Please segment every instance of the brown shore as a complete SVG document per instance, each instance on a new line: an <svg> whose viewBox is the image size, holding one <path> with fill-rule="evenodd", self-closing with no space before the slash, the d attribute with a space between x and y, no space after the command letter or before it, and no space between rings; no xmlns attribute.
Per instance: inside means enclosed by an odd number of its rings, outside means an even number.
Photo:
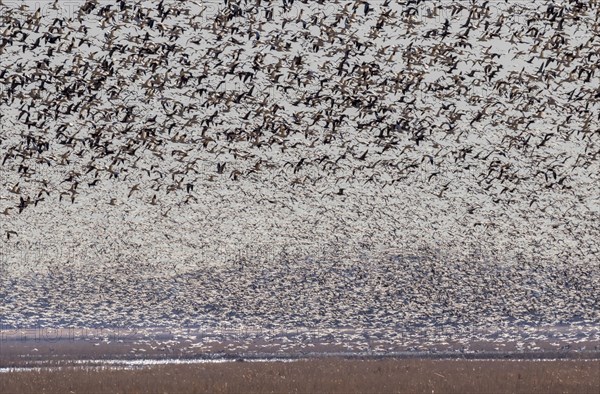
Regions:
<svg viewBox="0 0 600 394"><path fill-rule="evenodd" d="M137 368L109 367L77 367L45 368L0 373L0 392L13 394L30 393L251 393L309 392L334 393L370 392L429 393L584 393L597 394L600 390L600 360L485 360L355 359L323 358L319 359L292 361L203 363L178 365L172 364L148 366Z"/></svg>

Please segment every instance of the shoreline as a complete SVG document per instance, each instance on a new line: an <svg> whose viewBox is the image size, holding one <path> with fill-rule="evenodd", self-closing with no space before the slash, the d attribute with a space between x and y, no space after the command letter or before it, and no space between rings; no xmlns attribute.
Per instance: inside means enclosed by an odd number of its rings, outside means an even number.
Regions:
<svg viewBox="0 0 600 394"><path fill-rule="evenodd" d="M408 359L360 360L331 357L326 359L313 359L292 361L236 362L148 365L137 368L107 367L62 367L47 369L13 371L0 374L0 391L18 394L44 391L45 393L162 392L230 393L245 392L335 392L344 393L363 392L450 393L503 392L526 393L597 393L600 386L600 360L463 360L436 360Z"/></svg>
<svg viewBox="0 0 600 394"><path fill-rule="evenodd" d="M173 362L209 362L242 360L246 361L263 360L267 361L341 358L351 360L427 359L434 360L600 360L600 342L598 329L578 327L548 329L539 327L537 329L484 336L481 332L455 337L434 332L412 332L408 335L399 335L392 330L384 332L374 331L367 335L359 330L320 330L320 335L309 335L305 332L278 330L269 333L246 331L243 335L235 331L197 331L173 330L169 332L160 328L132 330L40 329L0 330L0 368L16 368L110 364L111 360L119 363L160 362L167 360L179 360Z"/></svg>

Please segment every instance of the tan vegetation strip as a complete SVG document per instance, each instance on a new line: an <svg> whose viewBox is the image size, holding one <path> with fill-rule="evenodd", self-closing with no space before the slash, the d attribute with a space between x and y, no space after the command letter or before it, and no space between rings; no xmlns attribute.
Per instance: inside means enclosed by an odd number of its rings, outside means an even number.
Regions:
<svg viewBox="0 0 600 394"><path fill-rule="evenodd" d="M6 373L0 374L0 392L5 393L162 393L231 393L304 392L347 393L357 392L442 393L583 393L597 394L600 390L600 360L582 361L536 361L396 360L392 359L378 360L315 359L292 362L234 362L215 364L162 365L134 369L65 368L61 369Z"/></svg>

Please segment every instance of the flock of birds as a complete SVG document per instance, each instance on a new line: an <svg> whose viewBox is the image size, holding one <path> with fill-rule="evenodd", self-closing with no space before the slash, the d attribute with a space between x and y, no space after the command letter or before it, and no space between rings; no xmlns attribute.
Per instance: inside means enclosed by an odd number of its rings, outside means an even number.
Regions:
<svg viewBox="0 0 600 394"><path fill-rule="evenodd" d="M0 126L2 263L0 316L5 325L114 324L126 320L133 325L205 324L228 320L257 324L374 327L420 324L457 325L507 322L598 323L600 206L599 15L596 2L429 2L409 0L315 2L295 0L153 1L87 1L71 9L57 0L38 8L0 3ZM352 244L362 250L381 251L362 269L360 253L348 254L338 271L327 268L327 253L315 264L310 247L281 274L278 259L267 263L231 258L251 245L268 243L292 245ZM39 243L67 248L103 250L100 255L42 252L31 268L18 268L24 251ZM429 256L428 263L409 265L390 263L421 248L445 250L444 259ZM486 265L473 257L474 250L486 255Z"/></svg>
<svg viewBox="0 0 600 394"><path fill-rule="evenodd" d="M483 267L467 259L453 265L427 258L415 264L409 256L371 263L321 259L317 262L288 262L281 260L259 266L240 264L236 266L205 267L169 278L147 278L132 264L117 271L95 268L87 272L57 270L45 276L7 281L0 293L4 299L5 335L19 337L19 328L89 327L89 333L78 331L76 339L94 342L104 350L113 343L132 347L133 356L236 354L272 355L313 353L354 352L383 355L401 352L499 353L515 351L539 353L573 350L597 353L600 349L600 332L596 323L598 284L589 268L548 266L543 264L520 266L512 270ZM57 340L62 337L50 330L47 338ZM82 287L81 277L88 279ZM64 332L62 338L69 339L68 333Z"/></svg>

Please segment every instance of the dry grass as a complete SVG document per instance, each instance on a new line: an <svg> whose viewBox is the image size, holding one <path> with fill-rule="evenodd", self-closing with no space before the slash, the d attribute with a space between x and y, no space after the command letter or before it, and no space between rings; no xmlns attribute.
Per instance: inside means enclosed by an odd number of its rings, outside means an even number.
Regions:
<svg viewBox="0 0 600 394"><path fill-rule="evenodd" d="M235 362L218 364L167 365L149 367L137 370L97 370L69 368L58 371L0 373L0 392L13 394L30 393L154 393L237 393L300 392L345 393L357 392L452 393L582 393L598 394L600 390L600 361L513 361L415 360L359 360L320 359L287 363L279 362L256 363L248 362Z"/></svg>

